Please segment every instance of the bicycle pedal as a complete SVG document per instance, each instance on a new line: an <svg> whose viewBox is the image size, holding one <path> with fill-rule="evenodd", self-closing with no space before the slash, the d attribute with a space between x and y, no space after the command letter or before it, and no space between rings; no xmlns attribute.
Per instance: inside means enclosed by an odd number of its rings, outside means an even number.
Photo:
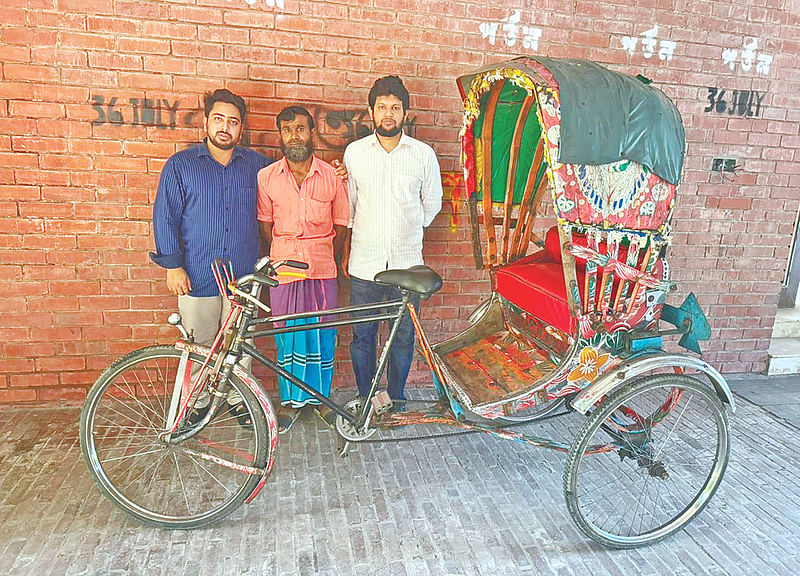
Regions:
<svg viewBox="0 0 800 576"><path fill-rule="evenodd" d="M374 415L379 416L387 412L391 409L393 404L391 399L386 391L381 391L376 394L371 400L373 407Z"/></svg>

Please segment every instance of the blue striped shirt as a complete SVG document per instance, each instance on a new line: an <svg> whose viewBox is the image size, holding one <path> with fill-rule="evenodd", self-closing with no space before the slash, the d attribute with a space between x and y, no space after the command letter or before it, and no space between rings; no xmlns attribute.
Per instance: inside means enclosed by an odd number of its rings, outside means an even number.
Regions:
<svg viewBox="0 0 800 576"><path fill-rule="evenodd" d="M258 256L259 238L256 214L257 204L257 172L272 162L265 155L237 146L227 167L212 158L204 142L177 153L168 159L162 171L153 212L153 224L157 252L149 255L155 263L165 268L185 268L192 285L191 295L197 297L213 296L219 294L210 267L214 259L223 258L231 259L236 277L252 272Z"/></svg>

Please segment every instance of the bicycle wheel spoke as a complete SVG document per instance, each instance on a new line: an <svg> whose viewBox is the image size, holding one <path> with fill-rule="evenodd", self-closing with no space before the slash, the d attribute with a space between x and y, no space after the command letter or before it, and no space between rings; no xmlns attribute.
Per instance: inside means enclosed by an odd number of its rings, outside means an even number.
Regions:
<svg viewBox="0 0 800 576"><path fill-rule="evenodd" d="M184 453L184 455L191 459L193 463L203 471L213 480L221 487L229 493L232 491L214 475L199 461L192 455Z"/></svg>

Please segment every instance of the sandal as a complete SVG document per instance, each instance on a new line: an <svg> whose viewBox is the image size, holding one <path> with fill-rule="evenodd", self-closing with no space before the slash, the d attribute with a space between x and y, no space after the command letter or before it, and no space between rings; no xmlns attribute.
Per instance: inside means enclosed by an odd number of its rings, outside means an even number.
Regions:
<svg viewBox="0 0 800 576"><path fill-rule="evenodd" d="M228 412L237 419L240 426L244 428L250 428L252 425L252 417L244 402L240 402L234 405L228 405Z"/></svg>
<svg viewBox="0 0 800 576"><path fill-rule="evenodd" d="M210 404L203 407L193 409L189 410L184 419L189 426L193 426L200 422L207 414L210 408Z"/></svg>
<svg viewBox="0 0 800 576"><path fill-rule="evenodd" d="M281 406L278 410L277 415L278 433L282 434L286 433L300 416L300 411L287 406Z"/></svg>
<svg viewBox="0 0 800 576"><path fill-rule="evenodd" d="M314 412L322 421L329 429L333 430L335 427L337 415L332 409L325 405L321 405L319 406L315 406L313 410Z"/></svg>

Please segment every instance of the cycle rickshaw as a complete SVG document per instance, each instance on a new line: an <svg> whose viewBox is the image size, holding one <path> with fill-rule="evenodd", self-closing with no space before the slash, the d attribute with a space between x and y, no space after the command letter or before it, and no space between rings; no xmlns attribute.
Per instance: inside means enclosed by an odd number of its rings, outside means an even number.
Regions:
<svg viewBox="0 0 800 576"><path fill-rule="evenodd" d="M587 536L609 547L628 548L656 542L684 527L706 506L722 480L729 454L728 410L736 409L724 377L695 354L668 352L662 347L664 336L680 335L680 345L699 355L698 340L710 338L709 326L692 294L678 308L664 302L671 288L665 257L685 146L681 117L672 102L643 79L622 75L587 61L519 58L458 79L465 106L462 139L467 203L476 264L489 270L493 293L470 317L470 326L456 337L431 345L408 295L430 296L443 285L440 276L425 266L381 272L374 280L399 287L403 297L394 302L274 317L258 296L284 265L302 269L303 263L259 261L253 274L236 280L223 261L213 267L221 291L234 303L211 349L194 344L187 334L175 345L144 348L115 361L99 378L86 400L80 423L81 450L94 481L113 503L142 522L168 528L191 528L217 521L260 493L273 467L278 438L275 413L265 390L238 362L247 355L309 392L336 412L340 451L372 437L376 429L430 422L483 432L567 453L563 490L570 515ZM321 396L251 345L252 338L378 320L391 323L369 396L339 404ZM399 320L408 314L416 327L420 352L430 367L438 399L421 412L387 413L388 397L376 391ZM552 417L560 408L586 416L571 445L517 431L515 425ZM244 427L221 407L230 387L240 393L251 422ZM211 409L198 423L186 418L200 389L211 392ZM537 216L555 222L547 230L537 229Z"/></svg>

